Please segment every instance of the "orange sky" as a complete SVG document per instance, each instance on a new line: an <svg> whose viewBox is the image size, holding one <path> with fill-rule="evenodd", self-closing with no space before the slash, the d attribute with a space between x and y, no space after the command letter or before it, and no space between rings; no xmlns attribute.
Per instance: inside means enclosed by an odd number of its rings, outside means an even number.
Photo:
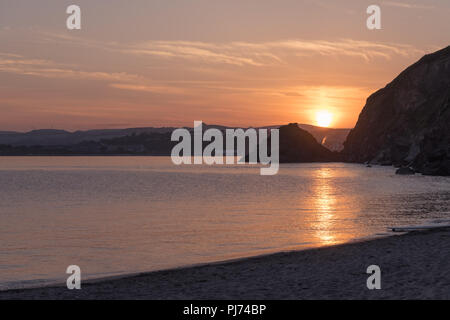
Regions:
<svg viewBox="0 0 450 320"><path fill-rule="evenodd" d="M294 122L316 124L316 115L321 109L332 113L332 127L353 127L368 95L391 81L399 72L425 54L448 45L450 3L444 0L416 1L381 1L383 30L369 31L366 27L366 8L372 1L297 0L273 1L260 0L228 1L211 0L181 1L155 1L134 0L132 4L121 1L77 1L82 9L82 31L68 31L65 25L65 10L71 1L49 1L3 0L0 4L0 131L11 130L25 131L38 128L79 129L135 127L140 126L192 126L194 120L233 126L268 125Z"/></svg>

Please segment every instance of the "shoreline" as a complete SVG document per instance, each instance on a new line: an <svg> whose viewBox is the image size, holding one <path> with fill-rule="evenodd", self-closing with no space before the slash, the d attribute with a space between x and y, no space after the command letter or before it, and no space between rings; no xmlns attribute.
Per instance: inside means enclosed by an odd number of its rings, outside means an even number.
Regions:
<svg viewBox="0 0 450 320"><path fill-rule="evenodd" d="M299 248L301 247L283 248L266 251L254 252L254 254L233 257L207 262L201 262L181 265L160 269L141 271L126 273L120 273L95 277L90 277L82 279L83 284L94 284L109 281L121 280L124 279L138 276L147 275L159 272L165 272L181 270L220 264L228 264L254 258L262 258L279 254L294 253L327 248L368 241L390 237L400 236L411 232L413 231L405 231L403 232L394 232L378 233L358 238L351 239L346 242L335 244L313 247ZM1 293L20 290L30 290L50 288L65 287L67 283L54 279L42 279L43 284L31 285L24 284L21 286L13 287L5 289L0 288L0 301L1 299ZM34 280L25 281L17 281L14 283L34 282Z"/></svg>
<svg viewBox="0 0 450 320"><path fill-rule="evenodd" d="M324 247L292 251L287 251L202 264L180 267L164 270L99 278L82 281L82 290L69 290L63 285L51 285L43 287L0 291L0 300L17 299L173 299L195 300L216 299L387 299L450 299L450 228L444 227L432 230L415 231L404 234L352 241L347 243ZM370 275L366 273L367 266L375 264L380 266L382 275L382 290L368 290L366 286L367 279Z"/></svg>

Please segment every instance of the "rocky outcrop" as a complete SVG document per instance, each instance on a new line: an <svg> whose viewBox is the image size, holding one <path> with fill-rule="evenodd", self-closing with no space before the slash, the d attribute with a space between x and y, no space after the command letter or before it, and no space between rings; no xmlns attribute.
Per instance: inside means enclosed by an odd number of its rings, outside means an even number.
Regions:
<svg viewBox="0 0 450 320"><path fill-rule="evenodd" d="M396 170L396 172L397 175L414 175L415 173L416 172L412 169L408 167L402 167Z"/></svg>
<svg viewBox="0 0 450 320"><path fill-rule="evenodd" d="M301 129L297 123L293 123L279 127L279 159L280 163L291 163L314 162L332 162L341 160L341 155L337 152L333 152L317 142L313 135L305 130ZM270 148L271 145L270 136L266 142ZM249 161L249 154L246 154L245 160ZM251 153L257 153L259 150L252 150Z"/></svg>
<svg viewBox="0 0 450 320"><path fill-rule="evenodd" d="M370 163L401 166L410 166L417 172L429 175L450 175L450 46L437 52L427 55L401 73L395 80L369 97L365 106L354 129L350 132L344 146L343 154L349 162Z"/></svg>
<svg viewBox="0 0 450 320"><path fill-rule="evenodd" d="M280 159L280 163L312 162L322 162L339 161L339 153L331 151L317 142L313 135L302 129L295 122L288 125L280 127L280 147L279 151Z"/></svg>

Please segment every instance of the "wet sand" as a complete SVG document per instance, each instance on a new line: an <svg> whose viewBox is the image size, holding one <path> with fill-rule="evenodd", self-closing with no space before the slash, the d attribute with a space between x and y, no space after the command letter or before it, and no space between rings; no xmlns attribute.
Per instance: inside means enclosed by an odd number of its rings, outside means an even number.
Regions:
<svg viewBox="0 0 450 320"><path fill-rule="evenodd" d="M81 290L68 290L65 286L18 290L0 292L0 299L184 299L188 300L201 299L437 299L450 299L450 228L429 231L413 232L402 235L305 251L286 252L228 262L148 273L115 279L108 279L92 282L83 282ZM378 265L381 269L381 290L368 290L366 284L369 275L365 272L369 265Z"/></svg>

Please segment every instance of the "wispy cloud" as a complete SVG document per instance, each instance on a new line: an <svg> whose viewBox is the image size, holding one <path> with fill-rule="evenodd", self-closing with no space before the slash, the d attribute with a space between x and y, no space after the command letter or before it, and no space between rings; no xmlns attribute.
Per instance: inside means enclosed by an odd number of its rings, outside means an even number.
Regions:
<svg viewBox="0 0 450 320"><path fill-rule="evenodd" d="M112 72L114 73L99 71L87 71L75 68L75 66L71 65L62 64L47 60L26 58L20 55L2 53L0 56L0 72L5 72L23 75L27 75L48 78L81 79L117 81L136 81L142 78L138 76L124 72Z"/></svg>
<svg viewBox="0 0 450 320"><path fill-rule="evenodd" d="M24 56L16 54L10 53L8 53L0 52L0 57L8 57L19 58Z"/></svg>
<svg viewBox="0 0 450 320"><path fill-rule="evenodd" d="M125 83L111 83L110 86L117 89L136 91L155 93L166 94L187 94L189 93L186 89L177 87L158 85L135 84Z"/></svg>
<svg viewBox="0 0 450 320"><path fill-rule="evenodd" d="M432 9L436 8L435 6L431 5L427 5L411 3L404 2L390 1L384 1L382 4L387 6L403 8L410 9Z"/></svg>
<svg viewBox="0 0 450 320"><path fill-rule="evenodd" d="M247 65L258 66L262 66L263 62L255 60L252 54L248 54L246 55L239 52L233 46L225 45L218 45L199 42L171 41L153 41L130 46L122 50L122 52L142 55L149 55L170 58L179 58L203 61L207 63L215 63L242 66Z"/></svg>
<svg viewBox="0 0 450 320"><path fill-rule="evenodd" d="M147 41L136 43L103 42L64 35L46 33L43 38L44 41L63 42L71 43L72 45L83 46L117 52L125 54L167 59L181 59L210 64L221 64L239 66L252 66L259 67L286 63L289 57L312 56L317 55L343 57L354 57L369 61L375 58L391 59L395 56L410 56L425 53L410 45L405 44L374 42L350 39L339 39L334 41L290 39L274 41L258 42L228 42L222 43L194 41Z"/></svg>
<svg viewBox="0 0 450 320"><path fill-rule="evenodd" d="M267 66L280 66L287 67L301 63L301 58L309 56L338 57L351 57L367 61L377 58L389 60L396 56L404 57L423 54L423 52L409 45L384 43L347 39L343 39L335 41L313 40L284 40L265 42L239 42L217 43L190 41L148 41L140 43L122 44L111 42L102 42L65 35L51 34L44 34L40 41L51 42L60 45L71 45L79 47L89 47L90 49L111 51L119 55L140 56L146 59L161 59L180 60L178 66L185 60L190 60L198 65L214 64L213 70L214 74L222 74L229 64L241 68L247 67L256 68ZM244 92L248 94L293 96L301 93L287 88L281 89L270 82L271 91L266 87L251 86L246 88L243 78L229 86L223 79L212 78L208 77L208 81L183 83L152 79L152 74L145 70L136 75L126 72L113 72L102 70L102 66L97 66L95 70L87 70L74 64L57 63L51 60L29 58L13 53L0 52L0 72L4 72L46 78L71 79L80 79L106 82L107 86L119 90L175 95L190 95L196 92L219 92L223 95L228 94L240 94ZM224 68L217 68L217 64L222 64ZM120 69L122 64L118 63L116 69Z"/></svg>
<svg viewBox="0 0 450 320"><path fill-rule="evenodd" d="M220 44L200 42L172 41L151 41L143 43L130 45L121 50L122 52L140 55L148 55L169 58L196 59L211 63L220 63L238 65L262 66L283 63L287 57L292 56L318 55L327 56L345 56L358 57L367 61L377 57L391 59L394 55L407 56L419 52L413 47L408 45L392 44L346 39L335 41L309 40L294 40L296 39L267 42L233 42Z"/></svg>

